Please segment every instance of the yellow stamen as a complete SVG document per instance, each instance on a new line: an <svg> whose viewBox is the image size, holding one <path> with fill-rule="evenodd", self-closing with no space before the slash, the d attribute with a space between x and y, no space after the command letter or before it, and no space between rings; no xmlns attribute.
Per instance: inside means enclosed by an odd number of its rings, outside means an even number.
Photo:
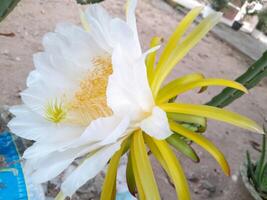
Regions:
<svg viewBox="0 0 267 200"><path fill-rule="evenodd" d="M55 99L54 101L50 101L47 105L45 109L45 115L46 119L52 122L57 123L61 122L66 116L66 110L63 105L62 101Z"/></svg>
<svg viewBox="0 0 267 200"><path fill-rule="evenodd" d="M107 106L106 95L106 90L108 82L108 78L112 73L112 69L111 58L107 56L102 57L97 57L93 59L94 68L87 74L85 78L81 81L79 90L75 93L73 101L68 105L69 107L70 119L72 122L84 125L88 125L91 121L96 119L100 117L110 116L112 113L111 109Z"/></svg>

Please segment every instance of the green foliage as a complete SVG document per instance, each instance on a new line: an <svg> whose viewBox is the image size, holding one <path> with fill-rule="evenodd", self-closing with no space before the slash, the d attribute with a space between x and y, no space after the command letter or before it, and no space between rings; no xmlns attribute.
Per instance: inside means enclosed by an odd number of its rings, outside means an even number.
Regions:
<svg viewBox="0 0 267 200"><path fill-rule="evenodd" d="M261 30L264 34L267 34L267 8L264 9L260 12L258 13L259 23L258 21L257 29Z"/></svg>
<svg viewBox="0 0 267 200"><path fill-rule="evenodd" d="M266 153L266 136L265 134L263 135L262 146L261 155L259 160L255 163L252 162L250 156L249 152L247 150L247 170L248 178L250 182L254 187L255 189L264 200L267 200L267 170Z"/></svg>
<svg viewBox="0 0 267 200"><path fill-rule="evenodd" d="M252 65L249 68L246 72L236 79L236 81L242 84L248 89L250 89L257 85L263 78L267 76L267 51L265 51L262 57L258 60ZM226 106L233 102L235 100L243 95L244 93L235 89L227 88L226 87L221 93L216 96L209 102L206 104L208 105L221 108Z"/></svg>
<svg viewBox="0 0 267 200"><path fill-rule="evenodd" d="M221 11L223 9L228 6L229 0L209 0L210 3L213 9L217 11Z"/></svg>
<svg viewBox="0 0 267 200"><path fill-rule="evenodd" d="M187 141L176 133L177 134L173 134L165 140L178 151L179 151L188 157L192 160L196 162L199 162L199 158L196 153L194 149L189 145Z"/></svg>
<svg viewBox="0 0 267 200"><path fill-rule="evenodd" d="M0 22L12 11L20 0L0 0Z"/></svg>
<svg viewBox="0 0 267 200"><path fill-rule="evenodd" d="M92 4L101 2L104 0L76 0L77 2L78 3L83 5L86 4Z"/></svg>

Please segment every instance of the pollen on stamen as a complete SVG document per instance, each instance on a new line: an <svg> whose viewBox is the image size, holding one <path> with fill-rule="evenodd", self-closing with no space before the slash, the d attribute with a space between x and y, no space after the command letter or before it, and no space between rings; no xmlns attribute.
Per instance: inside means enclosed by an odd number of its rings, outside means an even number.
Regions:
<svg viewBox="0 0 267 200"><path fill-rule="evenodd" d="M50 121L56 123L58 123L65 119L66 117L67 112L63 105L62 101L56 99L51 101L50 101L47 105L45 109L45 118Z"/></svg>
<svg viewBox="0 0 267 200"><path fill-rule="evenodd" d="M68 116L72 118L71 121L77 123L84 125L88 125L91 121L96 119L100 117L110 116L112 113L111 109L107 106L107 102L106 91L108 82L108 78L112 73L112 67L111 60L110 56L105 56L101 57L95 57L92 62L94 66L88 73L80 83L80 88L75 93L73 101L69 104L69 108Z"/></svg>

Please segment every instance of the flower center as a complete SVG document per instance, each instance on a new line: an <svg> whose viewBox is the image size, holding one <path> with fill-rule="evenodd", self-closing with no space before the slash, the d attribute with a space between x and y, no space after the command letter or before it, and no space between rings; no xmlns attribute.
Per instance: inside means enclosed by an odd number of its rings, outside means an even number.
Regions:
<svg viewBox="0 0 267 200"><path fill-rule="evenodd" d="M104 117L112 115L112 110L107 106L107 102L106 91L108 82L108 78L112 73L112 65L110 56L105 56L101 57L97 57L92 60L94 67L90 71L80 83L80 87L74 94L73 98L69 101L65 101L65 97L61 102L56 100L49 102L45 109L45 115L46 119L52 122L57 123L61 122L81 125L86 127L92 121L100 117Z"/></svg>
<svg viewBox="0 0 267 200"><path fill-rule="evenodd" d="M64 118L65 119L67 111L64 107L62 101L60 100L55 99L55 100L50 101L47 105L45 109L45 115L46 119L52 122L57 123L61 122Z"/></svg>
<svg viewBox="0 0 267 200"><path fill-rule="evenodd" d="M77 123L81 125L88 125L91 121L96 119L100 117L110 116L112 113L111 109L107 106L107 102L106 91L109 77L112 73L112 67L111 60L110 56L105 56L103 57L97 57L93 59L94 68L92 69L80 83L80 88L75 94L73 99L68 106L71 119L71 121Z"/></svg>

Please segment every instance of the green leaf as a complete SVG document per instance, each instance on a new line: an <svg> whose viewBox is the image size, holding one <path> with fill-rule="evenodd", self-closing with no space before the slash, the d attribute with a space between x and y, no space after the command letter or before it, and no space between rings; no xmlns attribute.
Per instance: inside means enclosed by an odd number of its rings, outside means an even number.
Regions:
<svg viewBox="0 0 267 200"><path fill-rule="evenodd" d="M81 5L88 4L92 4L101 2L104 0L76 0L78 4L83 4Z"/></svg>
<svg viewBox="0 0 267 200"><path fill-rule="evenodd" d="M13 10L20 0L0 0L0 22Z"/></svg>
<svg viewBox="0 0 267 200"><path fill-rule="evenodd" d="M260 184L262 177L262 175L264 170L264 166L266 151L266 137L264 133L262 141L262 150L260 159L256 168L256 169L255 173L257 182L259 182Z"/></svg>
<svg viewBox="0 0 267 200"><path fill-rule="evenodd" d="M246 154L247 158L247 163L248 173L247 171L248 175L248 178L250 178L256 189L257 187L257 183L253 168L253 164L252 164L249 152L247 150Z"/></svg>
<svg viewBox="0 0 267 200"><path fill-rule="evenodd" d="M263 168L263 172L261 180L261 187L260 185L261 191L267 192L267 164L265 164Z"/></svg>
<svg viewBox="0 0 267 200"><path fill-rule="evenodd" d="M177 134L174 134L172 135L165 140L176 149L181 152L192 160L196 162L199 162L199 158L193 148L188 144Z"/></svg>

